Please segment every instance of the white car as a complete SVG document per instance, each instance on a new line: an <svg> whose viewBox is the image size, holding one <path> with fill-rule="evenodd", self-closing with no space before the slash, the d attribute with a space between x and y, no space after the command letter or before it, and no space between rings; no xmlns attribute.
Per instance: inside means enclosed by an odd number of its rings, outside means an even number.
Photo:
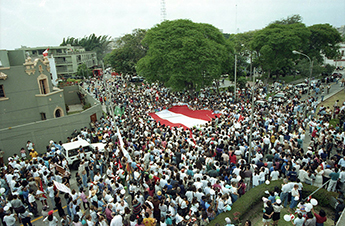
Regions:
<svg viewBox="0 0 345 226"><path fill-rule="evenodd" d="M308 85L305 83L300 83L295 85L295 89L302 93L303 94L307 93L308 91Z"/></svg>

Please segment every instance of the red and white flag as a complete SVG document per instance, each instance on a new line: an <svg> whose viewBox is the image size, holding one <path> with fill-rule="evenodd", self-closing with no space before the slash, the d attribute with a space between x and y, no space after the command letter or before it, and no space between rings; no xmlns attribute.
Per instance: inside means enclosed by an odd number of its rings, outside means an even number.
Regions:
<svg viewBox="0 0 345 226"><path fill-rule="evenodd" d="M49 48L48 48L43 52L43 56L45 57L49 56L48 55Z"/></svg>
<svg viewBox="0 0 345 226"><path fill-rule="evenodd" d="M162 125L164 125L172 127L182 127L186 129L191 128L198 125L202 125L205 124L215 118L216 114L215 114L210 110L193 110L189 109L187 105L184 105L180 106L173 106L172 108L163 110L159 112L149 114L154 120L158 122Z"/></svg>

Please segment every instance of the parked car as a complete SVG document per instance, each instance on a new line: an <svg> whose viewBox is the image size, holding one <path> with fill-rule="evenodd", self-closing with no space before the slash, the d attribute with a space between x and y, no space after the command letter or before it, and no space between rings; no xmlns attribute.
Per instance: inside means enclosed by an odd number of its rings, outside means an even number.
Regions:
<svg viewBox="0 0 345 226"><path fill-rule="evenodd" d="M306 94L308 91L308 85L305 83L300 83L295 85L295 89L297 90L302 94Z"/></svg>
<svg viewBox="0 0 345 226"><path fill-rule="evenodd" d="M279 102L277 103L285 102L288 98L286 94L286 93L281 92L276 94L272 97L272 102Z"/></svg>
<svg viewBox="0 0 345 226"><path fill-rule="evenodd" d="M317 79L311 80L311 83L310 83L313 88L315 84L315 86L320 86L321 84L321 80Z"/></svg>
<svg viewBox="0 0 345 226"><path fill-rule="evenodd" d="M66 159L68 163L72 168L73 169L78 169L78 167L80 163L80 159L78 157L80 147L81 149L82 147L84 151L86 156L87 161L92 153L92 152L97 146L100 152L104 152L104 146L106 146L102 143L97 143L89 144L86 140L80 139L80 140L72 142L62 144L62 149L61 153Z"/></svg>
<svg viewBox="0 0 345 226"><path fill-rule="evenodd" d="M265 107L269 107L269 104L266 100L262 99L258 99L260 100L256 100L255 103L256 106Z"/></svg>
<svg viewBox="0 0 345 226"><path fill-rule="evenodd" d="M143 82L144 80L144 78L139 76L135 76L131 78L130 82Z"/></svg>

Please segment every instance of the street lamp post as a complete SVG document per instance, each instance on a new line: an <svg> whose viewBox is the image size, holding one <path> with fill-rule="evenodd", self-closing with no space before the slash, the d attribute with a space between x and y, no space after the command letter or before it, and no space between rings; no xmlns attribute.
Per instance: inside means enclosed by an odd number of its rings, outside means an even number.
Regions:
<svg viewBox="0 0 345 226"><path fill-rule="evenodd" d="M309 56L305 54L295 50L293 50L292 53L295 54L303 55L303 56L307 57L310 63L310 69L309 80L308 84L309 82L308 91L308 95L310 95L311 82L312 74L312 70L313 62Z"/></svg>

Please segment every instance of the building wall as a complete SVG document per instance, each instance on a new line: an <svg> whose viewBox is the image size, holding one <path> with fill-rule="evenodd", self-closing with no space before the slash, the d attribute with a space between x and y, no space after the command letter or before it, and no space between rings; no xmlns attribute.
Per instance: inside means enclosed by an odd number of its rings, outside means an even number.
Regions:
<svg viewBox="0 0 345 226"><path fill-rule="evenodd" d="M19 154L22 147L25 147L26 142L29 140L35 144L35 150L41 154L46 152L46 146L49 145L49 141L53 140L57 142L61 141L64 143L76 128L80 132L80 128L89 127L90 123L90 115L96 114L98 120L102 115L102 109L100 104L97 104L86 110L80 113L52 119L30 123L23 125L15 126L11 128L0 129L0 149L5 152L4 156L7 163L7 158L11 156L15 153Z"/></svg>
<svg viewBox="0 0 345 226"><path fill-rule="evenodd" d="M79 98L77 94L78 90L79 92L79 87L77 86L67 86L63 88L64 92L64 96L65 102L67 105L72 105L79 104L81 103Z"/></svg>
<svg viewBox="0 0 345 226"><path fill-rule="evenodd" d="M7 80L0 80L0 85L3 85L4 91L7 99L0 99L0 128L6 128L42 120L41 113L45 113L47 119L51 119L55 117L55 110L60 109L62 115L66 115L65 104L63 94L63 90L53 88L50 77L49 68L46 64L44 64L42 59L37 59L34 61L30 60L30 65L25 65L15 66L11 66L7 69L0 71L7 75ZM47 80L46 86L49 91L47 94L41 94L40 90L39 81L41 77Z"/></svg>
<svg viewBox="0 0 345 226"><path fill-rule="evenodd" d="M59 46L53 47L49 46L41 47L23 47L18 50L24 51L23 50L31 56L41 56L44 51L49 48L48 55L55 58L57 73L59 77L70 77L76 74L78 66L84 63L90 68L98 65L97 56L96 52L90 51L85 51L85 49L79 46L72 46Z"/></svg>

